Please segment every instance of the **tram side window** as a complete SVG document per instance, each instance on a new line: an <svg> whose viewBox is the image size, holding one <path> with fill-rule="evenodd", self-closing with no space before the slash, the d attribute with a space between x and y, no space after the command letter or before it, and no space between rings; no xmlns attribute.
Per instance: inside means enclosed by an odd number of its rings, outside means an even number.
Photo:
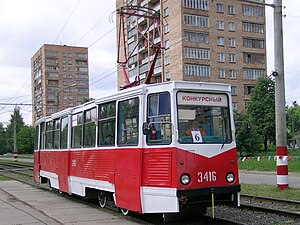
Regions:
<svg viewBox="0 0 300 225"><path fill-rule="evenodd" d="M53 149L53 121L49 121L51 122L47 122L46 125L46 130L45 134L46 142L45 141L46 145L45 148L48 149Z"/></svg>
<svg viewBox="0 0 300 225"><path fill-rule="evenodd" d="M45 123L41 123L40 126L40 149L45 149Z"/></svg>
<svg viewBox="0 0 300 225"><path fill-rule="evenodd" d="M171 113L170 94L166 92L162 93L161 93L149 95L148 100L148 114L147 121L149 125L150 123L150 133L147 137L147 144L170 144L171 142Z"/></svg>
<svg viewBox="0 0 300 225"><path fill-rule="evenodd" d="M53 149L59 149L60 137L60 119L55 119L53 122Z"/></svg>
<svg viewBox="0 0 300 225"><path fill-rule="evenodd" d="M116 104L115 102L111 102L109 103L103 104L99 106L99 124L98 128L99 128L98 134L99 146L103 146L114 145L115 130L116 110Z"/></svg>
<svg viewBox="0 0 300 225"><path fill-rule="evenodd" d="M124 101L120 102L118 106L118 122L117 126L118 132L117 131L118 139L117 137L118 143L118 145L137 145L138 143L139 112L139 99L137 98L133 98L135 99L131 99Z"/></svg>
<svg viewBox="0 0 300 225"><path fill-rule="evenodd" d="M97 117L96 108L91 108L93 109L87 110L84 113L84 117L83 134L83 141L84 147L95 147L96 145L96 125Z"/></svg>
<svg viewBox="0 0 300 225"><path fill-rule="evenodd" d="M82 113L80 113L72 115L72 148L78 148L82 147L82 121L83 123Z"/></svg>
<svg viewBox="0 0 300 225"><path fill-rule="evenodd" d="M63 149L67 149L68 133L68 117L65 117L61 119L60 136L60 148Z"/></svg>

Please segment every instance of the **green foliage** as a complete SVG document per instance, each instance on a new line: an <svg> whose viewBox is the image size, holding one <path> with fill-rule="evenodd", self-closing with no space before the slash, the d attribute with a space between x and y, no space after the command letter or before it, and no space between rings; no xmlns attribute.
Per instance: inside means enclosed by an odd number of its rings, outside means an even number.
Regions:
<svg viewBox="0 0 300 225"><path fill-rule="evenodd" d="M257 161L257 157L254 158L252 158L249 160L241 161L240 159L238 165L240 170L244 170L253 171L251 170L260 171L276 171L276 161L274 161L274 156L273 158L272 156L270 161L268 156L263 159L261 157L259 161ZM300 173L300 158L295 159L294 157L293 159L289 160L288 163L288 171L291 172L295 172Z"/></svg>
<svg viewBox="0 0 300 225"><path fill-rule="evenodd" d="M267 152L267 145L268 141L275 142L275 84L274 80L269 77L263 77L258 79L253 92L251 93L249 101L247 105L247 112L251 117L252 123L256 125L258 134L263 138L264 148Z"/></svg>
<svg viewBox="0 0 300 225"><path fill-rule="evenodd" d="M8 125L5 129L1 123L0 126L0 154L3 154L9 152L13 153L14 133L14 121L16 121L17 144L17 146L18 153L33 153L34 145L34 140L35 134L34 136L35 131L31 126L25 125L19 108L16 107L11 115L11 117Z"/></svg>
<svg viewBox="0 0 300 225"><path fill-rule="evenodd" d="M292 106L286 108L287 114L287 126L288 138L290 141L295 140L295 135L300 133L300 107L295 101Z"/></svg>
<svg viewBox="0 0 300 225"><path fill-rule="evenodd" d="M236 134L237 150L240 156L246 156L253 155L258 149L259 151L260 144L262 141L261 137L258 134L256 125L252 122L250 116L245 112L241 112L243 113L236 113L234 116L235 118Z"/></svg>
<svg viewBox="0 0 300 225"><path fill-rule="evenodd" d="M27 153L33 153L34 139L35 135L34 137L35 132L34 128L31 126L26 125L22 127L21 128L17 136L18 138L18 153L22 154Z"/></svg>

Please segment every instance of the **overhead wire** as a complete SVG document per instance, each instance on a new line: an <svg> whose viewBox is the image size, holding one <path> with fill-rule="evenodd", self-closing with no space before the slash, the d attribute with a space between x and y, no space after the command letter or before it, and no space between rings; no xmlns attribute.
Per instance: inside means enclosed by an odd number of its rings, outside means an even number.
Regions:
<svg viewBox="0 0 300 225"><path fill-rule="evenodd" d="M114 2L112 6L111 4L111 6L98 20L93 24L95 25L92 25L88 31L77 41L75 45L78 45L91 31L95 28L99 21L103 21L102 19L106 16L107 12L108 14L110 9L111 11L111 9L115 4Z"/></svg>
<svg viewBox="0 0 300 225"><path fill-rule="evenodd" d="M55 44L60 35L64 29L71 18L79 5L81 1L82 0L78 0L76 5L73 9L71 13L65 22L62 28L61 29L53 42L53 44Z"/></svg>

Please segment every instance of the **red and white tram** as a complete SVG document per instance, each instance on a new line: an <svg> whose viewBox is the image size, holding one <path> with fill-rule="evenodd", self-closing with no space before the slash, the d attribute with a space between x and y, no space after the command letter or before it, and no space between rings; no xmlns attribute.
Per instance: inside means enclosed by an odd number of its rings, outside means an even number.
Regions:
<svg viewBox="0 0 300 225"><path fill-rule="evenodd" d="M130 211L142 213L176 213L192 206L204 209L214 201L239 204L239 194L240 190L236 150L235 135L231 102L231 90L230 85L210 83L175 81L165 83L142 85L121 91L113 95L101 98L76 107L65 110L39 120L36 124L36 144L34 156L34 173L36 182L48 182L51 187L67 193L85 196L90 192L97 192L100 205L104 208L108 198L112 199L125 215Z"/></svg>

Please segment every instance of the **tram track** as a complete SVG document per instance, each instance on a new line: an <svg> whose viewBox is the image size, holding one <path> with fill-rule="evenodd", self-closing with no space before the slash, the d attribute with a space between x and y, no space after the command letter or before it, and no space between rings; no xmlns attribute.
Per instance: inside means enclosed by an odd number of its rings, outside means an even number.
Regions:
<svg viewBox="0 0 300 225"><path fill-rule="evenodd" d="M211 209L209 207L207 215L202 216L198 216L195 218L184 217L179 219L176 223L170 223L173 224L181 225L188 224L192 225L195 224L240 224L253 224L241 220L241 218L246 211L254 213L266 213L272 215L278 215L282 217L294 219L300 223L300 201L292 201L277 199L260 197L251 195L241 195L241 207L237 208L229 206L224 206L216 207L217 212L215 219L212 218L210 213ZM48 186L44 184L36 184L33 180L33 171L32 166L21 165L9 163L4 163L0 162L0 175L34 186L43 189L48 189ZM142 224L163 224L158 218L157 215L142 215L133 213L131 216L134 221L138 221ZM87 201L73 196L63 195L65 197L70 199L87 203L93 207L103 210L97 205L97 201ZM233 209L237 211L238 217L226 216L226 214L233 210ZM118 211L116 207L114 210L107 210L115 213Z"/></svg>
<svg viewBox="0 0 300 225"><path fill-rule="evenodd" d="M270 198L268 197L263 197L251 195L241 195L241 207L253 210L257 210L266 212L267 213L273 213L284 216L295 218L300 218L300 201L287 200Z"/></svg>

